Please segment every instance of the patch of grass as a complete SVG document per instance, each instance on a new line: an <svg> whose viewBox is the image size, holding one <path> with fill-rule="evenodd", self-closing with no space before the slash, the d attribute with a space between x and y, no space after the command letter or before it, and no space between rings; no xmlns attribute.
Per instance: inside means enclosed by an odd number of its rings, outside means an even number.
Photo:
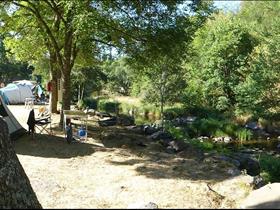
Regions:
<svg viewBox="0 0 280 210"><path fill-rule="evenodd" d="M205 152L214 150L214 143L213 143L209 141L200 142L200 141L196 139L192 139L192 140L187 141L192 144L195 148L201 149L202 151L206 151Z"/></svg>
<svg viewBox="0 0 280 210"><path fill-rule="evenodd" d="M280 158L274 157L270 155L261 155L259 160L261 168L261 174L265 181L266 182L280 182Z"/></svg>

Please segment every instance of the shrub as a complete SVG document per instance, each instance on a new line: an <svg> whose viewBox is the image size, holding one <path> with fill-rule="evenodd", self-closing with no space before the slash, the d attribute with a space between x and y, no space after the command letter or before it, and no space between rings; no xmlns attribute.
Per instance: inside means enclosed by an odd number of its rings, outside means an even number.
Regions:
<svg viewBox="0 0 280 210"><path fill-rule="evenodd" d="M98 109L106 112L113 113L118 113L119 109L119 107L120 103L115 101L101 100L100 100L98 104Z"/></svg>
<svg viewBox="0 0 280 210"><path fill-rule="evenodd" d="M279 158L268 155L261 155L259 160L261 169L261 174L267 183L270 182L279 182L280 180L280 160Z"/></svg>
<svg viewBox="0 0 280 210"><path fill-rule="evenodd" d="M97 109L98 101L97 99L91 98L85 98L83 101L85 106L91 109Z"/></svg>
<svg viewBox="0 0 280 210"><path fill-rule="evenodd" d="M253 135L253 133L249 130L245 128L241 128L239 129L235 132L235 136L241 141L241 143L244 141L251 140L251 139Z"/></svg>
<svg viewBox="0 0 280 210"><path fill-rule="evenodd" d="M185 112L184 108L178 107L174 107L170 108L166 108L164 111L164 118L168 120L171 120L177 117L182 117L185 113Z"/></svg>

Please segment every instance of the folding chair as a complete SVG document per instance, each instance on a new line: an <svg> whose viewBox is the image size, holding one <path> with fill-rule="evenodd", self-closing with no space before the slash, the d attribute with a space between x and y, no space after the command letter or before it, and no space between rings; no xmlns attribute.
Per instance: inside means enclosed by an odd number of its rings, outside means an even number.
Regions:
<svg viewBox="0 0 280 210"><path fill-rule="evenodd" d="M40 134L41 134L45 131L47 134L52 135L51 120L51 113L46 109L47 108L43 106L39 108L39 112L38 116L40 117L36 118L35 119L35 128L37 128L38 129ZM49 125L49 129L48 127Z"/></svg>
<svg viewBox="0 0 280 210"><path fill-rule="evenodd" d="M28 120L27 123L29 127L29 129L28 133L32 135L32 140L35 132L36 134L36 127L38 131L39 129L39 133L42 134L44 132L45 132L50 135L52 135L51 120L51 114L45 109L39 109L39 117L37 118L35 118L34 109L32 109L29 114ZM48 127L49 125L49 129Z"/></svg>
<svg viewBox="0 0 280 210"><path fill-rule="evenodd" d="M38 129L40 134L41 134L45 131L47 134L52 135L51 124L51 118L49 117L45 117L43 118L35 119L35 128L37 128ZM48 127L49 124L49 129Z"/></svg>

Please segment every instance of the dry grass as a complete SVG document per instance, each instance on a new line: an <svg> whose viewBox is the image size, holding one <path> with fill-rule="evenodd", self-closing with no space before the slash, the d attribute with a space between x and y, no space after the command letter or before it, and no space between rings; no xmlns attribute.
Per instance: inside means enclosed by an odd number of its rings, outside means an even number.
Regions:
<svg viewBox="0 0 280 210"><path fill-rule="evenodd" d="M217 164L211 165L197 159L194 151L184 154L176 155L163 152L159 145L157 147L144 136L136 134L123 128L118 127L102 128L93 126L89 134L90 138L86 143L74 143L69 145L65 141L61 132L57 131L55 136L39 135L32 141L28 135L15 142L16 153L27 174L43 208L125 208L132 203L153 202L161 208L230 208L235 207L238 196L230 199L220 197L208 189L207 184L211 183L214 186L227 180L240 179L239 177L231 177L227 172L228 167L221 167ZM13 112L20 120L24 124L27 120L23 106L11 107ZM231 182L223 187L229 190L237 184ZM143 147L136 145L140 141L148 146ZM54 116L54 120L58 120L60 116ZM236 187L231 194L236 194Z"/></svg>

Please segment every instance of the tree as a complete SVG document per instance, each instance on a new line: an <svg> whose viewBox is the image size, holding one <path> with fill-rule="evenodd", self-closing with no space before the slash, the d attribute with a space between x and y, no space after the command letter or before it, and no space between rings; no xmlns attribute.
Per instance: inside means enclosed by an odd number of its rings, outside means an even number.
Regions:
<svg viewBox="0 0 280 210"><path fill-rule="evenodd" d="M8 133L8 129L7 125L4 120L0 117L0 128L1 126L0 135L0 143L1 141L0 148L1 152L0 161L0 166L1 170L0 177L0 207L3 208L31 208L29 209L38 208L42 208L30 184L29 180L24 171L17 157L10 140Z"/></svg>
<svg viewBox="0 0 280 210"><path fill-rule="evenodd" d="M243 2L240 11L237 16L245 27L246 26L249 32L256 40L255 48L251 55L251 59L247 73L247 77L237 90L239 92L238 103L238 111L242 113L251 113L258 117L270 117L277 114L280 110L279 103L280 100L279 95L280 91L279 68L279 53L280 47L279 42L280 4L278 1L259 2Z"/></svg>
<svg viewBox="0 0 280 210"><path fill-rule="evenodd" d="M74 87L72 91L73 95L73 98L77 101L83 100L86 97L90 97L93 92L99 92L102 88L103 82L104 84L107 80L107 75L102 72L101 68L95 67L81 67L83 68L74 69L76 68L73 69L71 77L73 86Z"/></svg>
<svg viewBox="0 0 280 210"><path fill-rule="evenodd" d="M108 60L104 63L103 68L108 77L108 81L107 85L109 90L116 93L127 96L130 95L132 83L134 79L134 72L132 68L127 61L125 57L122 57L118 59L113 61Z"/></svg>
<svg viewBox="0 0 280 210"><path fill-rule="evenodd" d="M192 81L191 84L197 84L198 92L202 92L205 103L213 107L223 111L232 108L236 105L237 101L236 95L237 95L236 89L240 83L246 80L247 71L249 65L250 55L254 48L254 40L248 31L246 27L242 25L240 21L231 14L226 15L221 13L214 16L214 19L209 19L206 25L197 31L193 43L194 55L192 65L185 67L190 69L188 78ZM192 82L196 80L199 82Z"/></svg>

